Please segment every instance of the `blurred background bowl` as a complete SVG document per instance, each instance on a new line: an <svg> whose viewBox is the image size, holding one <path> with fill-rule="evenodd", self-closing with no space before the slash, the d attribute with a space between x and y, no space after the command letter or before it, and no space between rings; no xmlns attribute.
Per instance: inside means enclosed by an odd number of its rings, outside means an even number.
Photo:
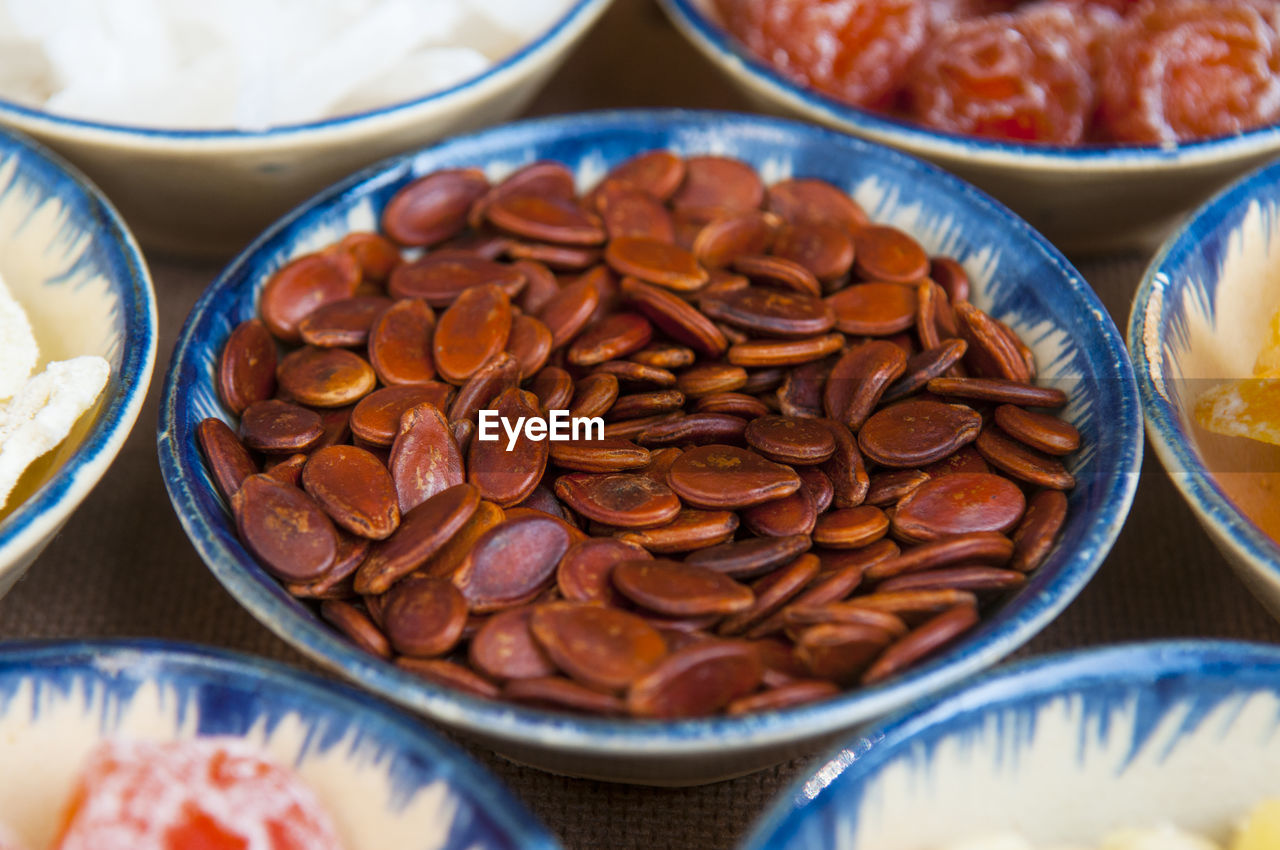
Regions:
<svg viewBox="0 0 1280 850"><path fill-rule="evenodd" d="M146 265L130 233L110 204L80 173L59 158L21 136L0 130L0 276L29 316L40 351L37 371L51 361L96 354L109 362L112 373L96 404L76 422L67 439L28 468L0 515L0 596L17 581L101 478L119 452L138 415L149 385L156 355L157 325L155 297Z"/></svg>
<svg viewBox="0 0 1280 850"><path fill-rule="evenodd" d="M13 829L27 847L49 847L77 774L92 749L107 739L162 741L210 737L242 739L272 761L297 773L329 812L348 850L553 850L560 846L517 801L465 754L408 717L380 705L347 688L293 671L279 664L230 653L157 641L110 641L97 643L57 642L11 644L0 650L0 801L0 822Z"/></svg>
<svg viewBox="0 0 1280 850"><path fill-rule="evenodd" d="M1272 535L1280 535L1280 494L1274 487L1280 479L1280 449L1246 439L1212 434L1196 423L1191 412L1197 396L1225 379L1251 377L1259 351L1272 341L1271 317L1280 309L1280 166L1277 162L1237 182L1195 213L1170 239L1150 263L1137 293L1128 325L1128 337L1151 444L1172 479L1215 544L1243 580L1276 617L1280 618L1280 547Z"/></svg>
<svg viewBox="0 0 1280 850"><path fill-rule="evenodd" d="M1002 142L949 133L855 107L801 85L760 60L720 26L712 0L658 0L677 28L763 111L808 119L910 152L969 180L1012 208L1067 253L1098 254L1128 249L1153 250L1184 214L1228 182L1280 153L1280 127L1267 127L1235 136L1185 143L1176 147L1095 145L1067 147Z"/></svg>
<svg viewBox="0 0 1280 850"><path fill-rule="evenodd" d="M223 258L238 250L279 215L330 183L370 163L445 136L504 121L523 109L609 4L610 0L578 0L549 30L474 78L416 99L352 115L255 131L221 130L170 130L109 124L66 117L0 100L0 124L24 131L75 163L111 198L149 252Z"/></svg>
<svg viewBox="0 0 1280 850"><path fill-rule="evenodd" d="M1184 641L1105 648L1036 659L991 674L936 701L921 704L860 733L779 797L745 843L744 850L940 850L966 839L1013 829L1039 847L1097 847L1104 833L1117 828L1172 824L1222 840L1259 801L1280 795L1280 742L1275 720L1280 710L1280 648L1232 642Z"/></svg>
<svg viewBox="0 0 1280 850"><path fill-rule="evenodd" d="M1141 426L1131 368L1118 332L1088 285L1051 245L997 203L952 176L886 148L813 126L757 116L671 110L600 112L523 122L456 139L363 172L317 196L278 222L227 268L194 306L179 337L162 394L159 450L165 483L183 527L214 574L254 616L303 653L374 691L465 733L509 757L553 772L649 784L698 784L749 772L805 753L853 726L980 670L1014 650L1050 622L1083 588L1109 550L1132 502L1141 455ZM311 607L289 596L241 545L226 507L213 486L195 442L194 427L207 416L233 420L214 391L214 365L232 327L256 313L257 295L272 273L291 258L320 248L352 230L376 229L380 210L398 189L416 177L444 167L480 166L494 179L536 159L565 162L585 189L619 161L657 147L685 155L713 153L744 159L772 182L794 175L823 178L852 193L874 220L906 229L931 252L952 254L964 264L974 286L973 301L1023 334L1038 356L1041 374L1071 395L1064 414L1082 433L1085 447L1069 464L1078 481L1061 543L1031 580L966 637L900 677L820 703L776 713L664 723L584 718L481 700L432 685L363 652L322 622Z"/></svg>

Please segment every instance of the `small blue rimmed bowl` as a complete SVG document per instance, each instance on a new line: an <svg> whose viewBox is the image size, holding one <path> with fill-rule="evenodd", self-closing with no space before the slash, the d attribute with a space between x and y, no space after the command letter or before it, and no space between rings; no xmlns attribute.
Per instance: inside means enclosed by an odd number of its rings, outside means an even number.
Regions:
<svg viewBox="0 0 1280 850"><path fill-rule="evenodd" d="M724 113L671 111L623 111L581 114L519 123L448 142L363 172L321 194L276 224L225 270L192 310L179 338L163 392L158 441L162 470L172 501L191 540L222 584L263 623L311 657L384 696L475 737L517 760L562 773L653 784L694 784L748 772L815 749L842 731L984 668L1023 644L1071 601L1097 569L1123 523L1133 495L1141 453L1140 419L1130 366L1118 333L1089 287L1055 249L1007 210L957 179L901 154L842 134L788 121ZM973 633L943 653L890 682L805 707L751 716L665 723L585 718L487 702L427 684L354 648L263 572L236 538L234 524L210 481L194 439L194 427L204 417L232 418L219 402L213 383L214 363L233 325L255 314L256 296L272 272L293 256L317 249L353 229L375 228L379 211L400 186L429 171L465 165L482 167L495 178L535 159L562 160L586 188L611 166L637 153L664 147L683 155L714 153L741 158L772 182L792 175L824 178L853 193L874 219L907 229L931 251L957 255L974 281L975 301L1013 324L1034 347L1043 373L1071 393L1066 415L1083 433L1086 447L1072 462L1079 485L1071 495L1071 516L1063 540L1042 569Z"/></svg>
<svg viewBox="0 0 1280 850"><path fill-rule="evenodd" d="M1229 181L1280 153L1280 127L1269 127L1237 135L1167 147L1102 145L1070 147L1003 142L945 132L852 106L799 84L756 57L722 27L713 0L658 0L678 29L709 59L765 111L816 121L918 155L974 183L1011 207L1064 251L1099 254L1121 250L1152 250L1185 213Z"/></svg>
<svg viewBox="0 0 1280 850"><path fill-rule="evenodd" d="M27 469L0 514L0 596L18 580L101 478L122 447L142 407L151 378L156 353L157 323L155 296L146 265L130 233L106 198L74 168L26 138L0 130L0 276L29 317L40 352L37 373L49 362L85 355L99 355L110 363L111 375L96 404L81 416L65 440Z"/></svg>
<svg viewBox="0 0 1280 850"><path fill-rule="evenodd" d="M1096 649L1037 659L1000 670L934 701L920 704L861 733L777 799L745 843L744 850L938 850L977 837L1016 831L1039 847L1097 847L1104 833L1121 828L1151 828L1167 824L1222 840L1259 801L1280 796L1280 648L1232 642L1182 641Z"/></svg>
<svg viewBox="0 0 1280 850"><path fill-rule="evenodd" d="M1152 447L1204 528L1241 578L1276 617L1280 618L1280 500L1273 487L1280 470L1280 449L1245 439L1212 434L1196 423L1191 412L1199 394L1226 379L1252 377L1257 353L1272 340L1271 316L1280 310L1280 166L1279 162L1251 174L1224 191L1189 218L1152 260L1136 295L1127 334Z"/></svg>
<svg viewBox="0 0 1280 850"><path fill-rule="evenodd" d="M141 127L76 119L0 100L0 123L35 137L77 165L111 197L149 252L225 258L241 248L274 219L335 180L390 155L410 150L434 140L506 120L523 110L612 0L575 0L547 31L475 77L417 98L350 115L256 131L217 128L190 130Z"/></svg>
<svg viewBox="0 0 1280 850"><path fill-rule="evenodd" d="M332 817L347 850L553 850L560 846L507 791L460 750L410 719L348 688L247 656L159 641L16 643L0 649L0 820L28 847L48 847L79 770L96 744L111 738L164 741L208 737L242 739L269 759L298 773Z"/></svg>

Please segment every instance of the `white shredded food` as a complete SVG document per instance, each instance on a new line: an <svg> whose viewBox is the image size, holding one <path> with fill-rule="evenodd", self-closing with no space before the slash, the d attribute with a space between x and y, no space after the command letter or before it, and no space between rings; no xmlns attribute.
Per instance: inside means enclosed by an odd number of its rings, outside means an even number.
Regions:
<svg viewBox="0 0 1280 850"><path fill-rule="evenodd" d="M12 295L2 279L0 279L0 403L13 396L25 383L36 365L39 351L30 322L24 310Z"/></svg>
<svg viewBox="0 0 1280 850"><path fill-rule="evenodd" d="M105 386L110 373L109 363L99 356L85 356L49 363L41 373L31 376L40 354L27 315L0 279L0 509L4 508L22 473L37 459L63 442L78 419L93 405Z"/></svg>
<svg viewBox="0 0 1280 850"><path fill-rule="evenodd" d="M475 76L541 35L567 12L572 0L213 0L0 0L0 97L67 116L116 124L184 129L264 129L364 111L423 96Z"/></svg>

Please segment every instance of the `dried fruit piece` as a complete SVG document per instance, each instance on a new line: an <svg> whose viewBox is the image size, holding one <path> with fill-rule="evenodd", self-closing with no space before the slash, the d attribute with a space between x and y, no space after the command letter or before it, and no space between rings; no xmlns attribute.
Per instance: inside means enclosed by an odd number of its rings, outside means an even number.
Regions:
<svg viewBox="0 0 1280 850"><path fill-rule="evenodd" d="M926 50L921 52L914 66L908 87L911 115L924 124L953 132L1007 140L1063 144L1083 142L1094 99L1088 47L1082 40L1061 37L1060 32L1015 15L1000 14L958 22L942 27Z"/></svg>
<svg viewBox="0 0 1280 850"><path fill-rule="evenodd" d="M927 4L918 0L841 0L837 2L812 3L807 0L750 0L741 3L718 0L717 5L728 28L754 52L787 76L856 106L886 107L905 79L910 59L924 44L928 27Z"/></svg>
<svg viewBox="0 0 1280 850"><path fill-rule="evenodd" d="M1196 421L1209 431L1226 436L1243 437L1280 446L1280 377L1254 377L1225 382L1204 392L1196 399L1193 410Z"/></svg>
<svg viewBox="0 0 1280 850"><path fill-rule="evenodd" d="M247 744L237 740L210 738L167 742L118 740L104 743L91 753L77 782L60 831L54 842L55 850L106 850L120 846L139 850L176 850L240 848L267 850L342 850L334 823L314 792L292 773L267 760Z"/></svg>
<svg viewBox="0 0 1280 850"><path fill-rule="evenodd" d="M1280 34L1262 13L1260 7L1245 0L1166 0L1146 3L1128 17L1108 43L1101 67L1099 122L1105 134L1116 141L1155 144L1236 133L1276 122L1280 117Z"/></svg>

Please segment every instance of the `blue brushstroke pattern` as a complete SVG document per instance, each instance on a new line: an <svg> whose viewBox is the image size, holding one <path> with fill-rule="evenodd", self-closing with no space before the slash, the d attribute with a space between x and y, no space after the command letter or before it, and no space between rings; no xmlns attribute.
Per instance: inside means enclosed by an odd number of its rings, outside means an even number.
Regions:
<svg viewBox="0 0 1280 850"><path fill-rule="evenodd" d="M1210 714L1260 693L1280 697L1280 648L1227 641L1178 641L1080 651L1012 665L938 699L923 702L883 722L867 734L876 741L868 748L865 737L849 743L826 761L834 773L816 796L800 793L812 779L802 779L766 813L742 850L859 850L865 846L857 840L859 819L878 801L873 791L884 772L905 765L922 784L931 782L937 752L944 746L962 748L981 760L977 773L990 766L1019 776L1021 756L1034 748L1038 717L1061 708L1064 702L1080 707L1077 758L1080 764L1093 752L1111 747L1117 734L1128 755L1116 768L1121 776L1139 755L1153 755L1159 763L1174 753L1181 742L1199 731ZM1185 716L1160 752L1147 753L1155 733L1170 734L1161 725L1177 714ZM1225 723L1213 731L1219 740L1227 736L1238 713L1230 713ZM849 758L850 748L862 749L857 758ZM840 843L839 836L854 837L852 842ZM1061 765L1060 772L1070 771L1073 765Z"/></svg>
<svg viewBox="0 0 1280 850"><path fill-rule="evenodd" d="M103 737L112 736L142 685L157 684L162 695L173 698L178 729L190 718L198 735L241 737L260 727L269 733L288 717L309 728L295 766L345 745L337 754L354 765L372 765L387 774L393 813L401 812L423 789L442 782L458 813L440 850L556 850L558 843L494 780L458 749L416 722L352 690L266 661L220 651L158 641L106 641L98 643L13 643L0 650L0 716L29 708L37 725L48 710L70 703L97 714L96 723ZM33 689L30 707L14 702L24 687Z"/></svg>

